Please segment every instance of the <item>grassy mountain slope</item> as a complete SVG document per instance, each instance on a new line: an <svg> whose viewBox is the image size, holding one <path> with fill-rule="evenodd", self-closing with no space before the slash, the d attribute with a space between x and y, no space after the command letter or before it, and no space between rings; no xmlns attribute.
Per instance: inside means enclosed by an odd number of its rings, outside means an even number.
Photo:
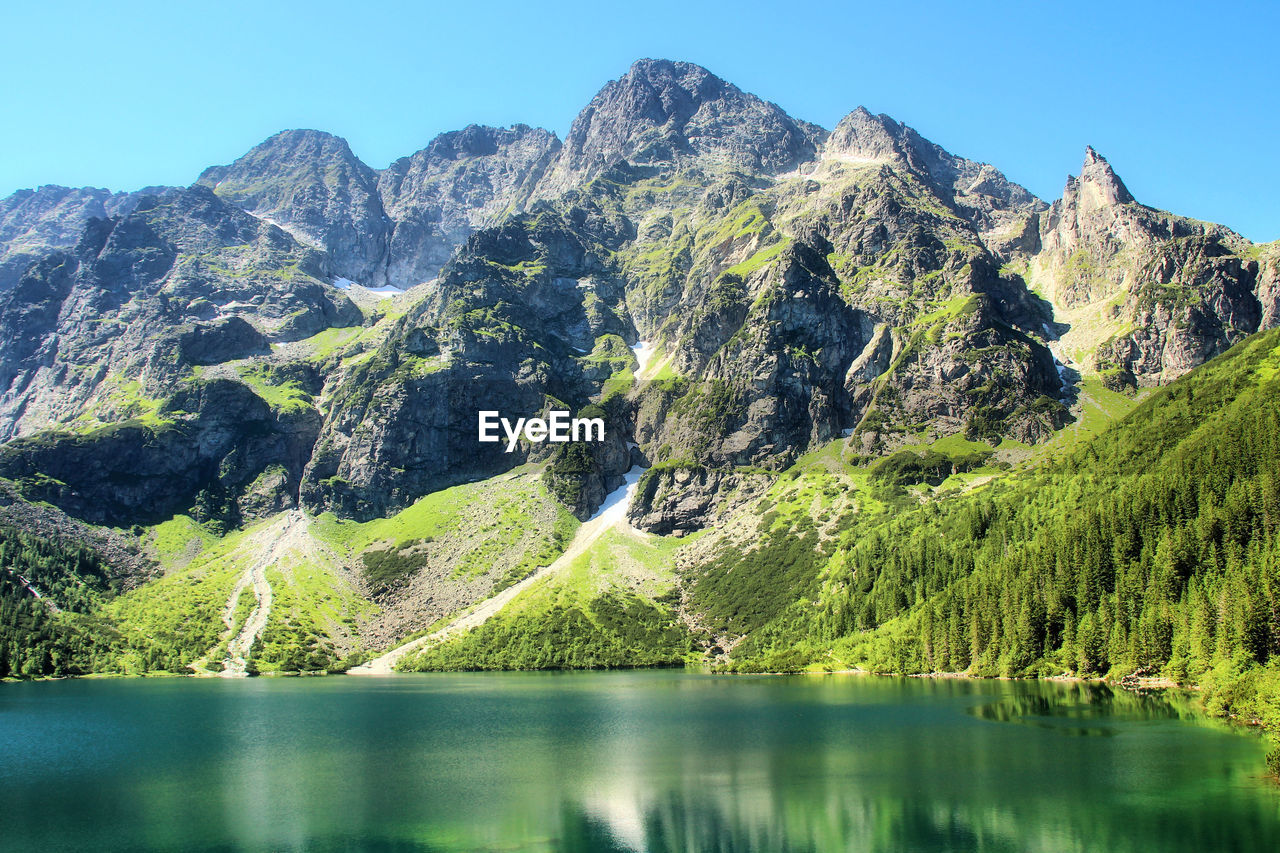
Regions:
<svg viewBox="0 0 1280 853"><path fill-rule="evenodd" d="M399 666L405 670L540 669L681 665L695 650L687 629L677 621L675 610L678 595L671 557L680 540L616 528L605 533L565 571L538 581L493 618L475 629L410 657Z"/></svg>

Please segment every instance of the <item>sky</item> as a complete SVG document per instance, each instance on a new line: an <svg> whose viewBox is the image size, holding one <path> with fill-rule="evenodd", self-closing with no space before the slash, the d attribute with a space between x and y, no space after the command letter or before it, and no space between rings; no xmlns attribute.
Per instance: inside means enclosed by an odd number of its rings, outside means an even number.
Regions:
<svg viewBox="0 0 1280 853"><path fill-rule="evenodd" d="M1225 224L1258 242L1280 239L1280 67L1273 38L1280 29L1280 4L1239 2L1228 8L1206 3L874 2L607 2L327 2L53 2L6 4L0 14L0 195L47 183L129 190L148 185L187 185L208 165L227 163L281 128L313 127L345 137L361 160L378 169L423 147L437 134L472 124L531 124L563 134L597 90L641 57L689 60L807 120L830 128L859 104L904 122L953 153L992 164L1045 200L1059 198L1066 175L1078 173L1087 144L1107 157L1139 201L1180 214Z"/></svg>

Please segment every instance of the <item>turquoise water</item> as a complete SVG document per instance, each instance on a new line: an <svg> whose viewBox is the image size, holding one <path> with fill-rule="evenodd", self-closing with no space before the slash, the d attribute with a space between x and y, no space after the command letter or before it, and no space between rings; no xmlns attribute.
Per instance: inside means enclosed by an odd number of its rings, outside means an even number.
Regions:
<svg viewBox="0 0 1280 853"><path fill-rule="evenodd" d="M1081 851L1280 851L1280 791L1262 778L1264 745L1257 737L1197 718L1186 707L1093 685L856 677L720 677L671 671L622 673L408 675L383 678L86 680L0 685L0 850L332 850Z"/></svg>

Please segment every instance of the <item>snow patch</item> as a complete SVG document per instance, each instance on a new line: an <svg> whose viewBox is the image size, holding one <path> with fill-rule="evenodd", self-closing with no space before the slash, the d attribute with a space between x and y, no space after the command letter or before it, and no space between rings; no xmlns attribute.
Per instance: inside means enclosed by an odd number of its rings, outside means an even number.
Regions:
<svg viewBox="0 0 1280 853"><path fill-rule="evenodd" d="M336 277L333 282L333 287L343 291L347 291L353 288L357 288L376 295L397 295L405 292L403 289L388 285L377 287L368 287L344 277Z"/></svg>
<svg viewBox="0 0 1280 853"><path fill-rule="evenodd" d="M638 372L643 372L649 363L653 356L655 351L653 346L650 342L644 341L640 341L631 348L638 362Z"/></svg>
<svg viewBox="0 0 1280 853"><path fill-rule="evenodd" d="M624 485L616 489L607 496L601 506L587 522L599 521L602 529L610 527L624 521L641 477L647 469L634 465L624 476Z"/></svg>
<svg viewBox="0 0 1280 853"><path fill-rule="evenodd" d="M1049 349L1054 361L1054 365L1059 377L1061 385L1064 390L1069 387L1070 383L1066 374L1071 362L1069 358L1064 358L1050 346Z"/></svg>

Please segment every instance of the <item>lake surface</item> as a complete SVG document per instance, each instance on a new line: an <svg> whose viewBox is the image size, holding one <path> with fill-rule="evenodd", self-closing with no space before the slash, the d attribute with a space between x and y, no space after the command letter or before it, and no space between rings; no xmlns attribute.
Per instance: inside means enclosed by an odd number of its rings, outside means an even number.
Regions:
<svg viewBox="0 0 1280 853"><path fill-rule="evenodd" d="M741 677L647 671L619 673L404 675L379 678L86 680L0 685L0 847L6 851L184 849L199 850L930 851L1280 851L1280 791L1264 779L1261 739L1193 716L1189 704L1136 696L1096 685L859 677Z"/></svg>

